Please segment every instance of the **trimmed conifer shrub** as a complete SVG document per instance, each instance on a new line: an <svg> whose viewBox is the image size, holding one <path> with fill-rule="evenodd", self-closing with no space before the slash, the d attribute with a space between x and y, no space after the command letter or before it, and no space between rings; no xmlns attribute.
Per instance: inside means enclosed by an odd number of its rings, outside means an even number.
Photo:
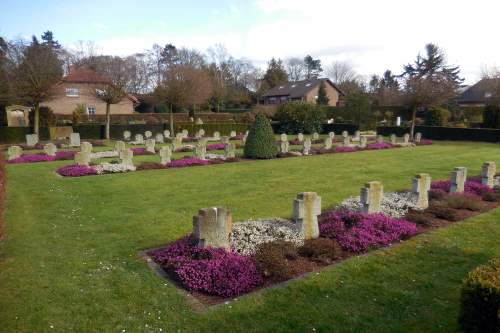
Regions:
<svg viewBox="0 0 500 333"><path fill-rule="evenodd" d="M258 114L255 121L251 127L244 148L244 157L252 159L270 159L276 157L277 153L277 147L272 127L268 119L263 114Z"/></svg>
<svg viewBox="0 0 500 333"><path fill-rule="evenodd" d="M498 332L500 327L499 315L500 305L500 258L496 258L483 265L478 267L467 275L464 281L461 293L461 304L459 318L459 324L464 332L490 333Z"/></svg>

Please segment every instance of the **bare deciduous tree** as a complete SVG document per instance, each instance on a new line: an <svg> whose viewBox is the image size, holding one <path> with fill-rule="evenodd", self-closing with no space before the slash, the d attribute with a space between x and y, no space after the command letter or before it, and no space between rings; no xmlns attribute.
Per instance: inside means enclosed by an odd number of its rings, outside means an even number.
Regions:
<svg viewBox="0 0 500 333"><path fill-rule="evenodd" d="M287 58L285 61L285 68L287 72L289 80L292 81L296 81L303 80L305 77L307 71L305 63L303 59L296 57L290 57L292 58Z"/></svg>
<svg viewBox="0 0 500 333"><path fill-rule="evenodd" d="M341 85L346 82L352 82L359 81L361 78L355 70L353 66L349 62L337 61L333 61L328 67L327 65L326 71L327 75L333 83L338 84L336 85Z"/></svg>

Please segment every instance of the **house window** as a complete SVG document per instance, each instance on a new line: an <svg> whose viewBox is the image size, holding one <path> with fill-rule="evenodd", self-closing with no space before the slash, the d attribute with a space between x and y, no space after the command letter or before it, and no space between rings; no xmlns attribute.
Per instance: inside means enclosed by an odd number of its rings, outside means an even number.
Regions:
<svg viewBox="0 0 500 333"><path fill-rule="evenodd" d="M485 92L484 96L486 97L484 98L491 98L492 97L492 93L490 92Z"/></svg>
<svg viewBox="0 0 500 333"><path fill-rule="evenodd" d="M79 97L79 89L77 88L66 88L66 96L71 97Z"/></svg>
<svg viewBox="0 0 500 333"><path fill-rule="evenodd" d="M280 99L281 102L286 102L288 99L288 97L286 96L281 96Z"/></svg>
<svg viewBox="0 0 500 333"><path fill-rule="evenodd" d="M93 106L88 106L87 109L87 114L90 115L95 115L96 113L96 108Z"/></svg>
<svg viewBox="0 0 500 333"><path fill-rule="evenodd" d="M276 104L276 97L269 97L269 103L272 104Z"/></svg>

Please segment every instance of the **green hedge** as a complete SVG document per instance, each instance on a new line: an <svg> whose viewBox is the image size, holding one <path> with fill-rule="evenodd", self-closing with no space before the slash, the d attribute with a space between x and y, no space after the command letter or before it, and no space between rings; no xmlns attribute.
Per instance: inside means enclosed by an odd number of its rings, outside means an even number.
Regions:
<svg viewBox="0 0 500 333"><path fill-rule="evenodd" d="M199 129L204 129L207 136L212 135L217 130L222 136L229 135L231 131L235 131L238 133L244 133L248 128L248 124L236 123L206 123L202 125L197 125L191 122L187 123L182 123L178 122L174 124L174 129L176 133L184 129L188 130L189 133L192 134L196 133ZM169 124L166 124L166 129L170 129Z"/></svg>
<svg viewBox="0 0 500 333"><path fill-rule="evenodd" d="M485 333L489 333L500 332L499 318L500 304L500 258L496 258L484 265L478 267L468 274L463 283L460 300L461 304L459 316L459 322L460 326L464 332Z"/></svg>
<svg viewBox="0 0 500 333"><path fill-rule="evenodd" d="M419 126L415 126L415 132L420 132L425 139L440 140L465 141L496 142L500 142L500 129L470 128L443 127L437 126ZM401 136L407 133L410 133L410 127L382 126L377 128L377 133L381 135L388 136L395 133L397 136Z"/></svg>

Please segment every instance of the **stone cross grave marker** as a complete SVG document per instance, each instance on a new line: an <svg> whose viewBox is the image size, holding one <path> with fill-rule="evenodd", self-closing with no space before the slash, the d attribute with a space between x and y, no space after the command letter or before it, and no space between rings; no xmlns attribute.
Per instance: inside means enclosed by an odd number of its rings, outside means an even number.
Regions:
<svg viewBox="0 0 500 333"><path fill-rule="evenodd" d="M166 165L171 162L172 150L171 148L167 146L162 146L159 152L160 156L160 162L162 165Z"/></svg>
<svg viewBox="0 0 500 333"><path fill-rule="evenodd" d="M79 133L71 133L70 136L70 146L73 147L80 147L81 144L80 135Z"/></svg>
<svg viewBox="0 0 500 333"><path fill-rule="evenodd" d="M305 240L319 238L318 214L319 216L321 213L321 197L314 192L304 192L297 194L296 198L293 203L293 218Z"/></svg>
<svg viewBox="0 0 500 333"><path fill-rule="evenodd" d="M169 130L165 130L164 129L163 134L165 138L170 138L171 133L170 132Z"/></svg>
<svg viewBox="0 0 500 333"><path fill-rule="evenodd" d="M140 144L144 144L144 138L142 134L136 134L135 137L135 142L133 143Z"/></svg>
<svg viewBox="0 0 500 333"><path fill-rule="evenodd" d="M494 179L496 172L496 163L491 161L492 162L484 162L481 169L481 183L484 185L488 186L489 188L493 188L494 186Z"/></svg>
<svg viewBox="0 0 500 333"><path fill-rule="evenodd" d="M348 132L346 131L342 131L342 137L345 138L349 136Z"/></svg>
<svg viewBox="0 0 500 333"><path fill-rule="evenodd" d="M183 137L182 133L178 133L174 139L174 141L172 143L172 148L174 152L182 147Z"/></svg>
<svg viewBox="0 0 500 333"><path fill-rule="evenodd" d="M312 139L314 140L318 140L319 138L319 134L316 132L315 131L312 135Z"/></svg>
<svg viewBox="0 0 500 333"><path fill-rule="evenodd" d="M289 145L288 136L285 134L281 134L280 137L279 149L280 153L284 154L288 153L289 149Z"/></svg>
<svg viewBox="0 0 500 333"><path fill-rule="evenodd" d="M236 148L234 143L227 143L225 144L224 145L224 156L226 159L229 158L235 158L235 150Z"/></svg>
<svg viewBox="0 0 500 333"><path fill-rule="evenodd" d="M310 155L311 144L311 140L310 138L306 138L303 143L303 155Z"/></svg>
<svg viewBox="0 0 500 333"><path fill-rule="evenodd" d="M114 146L114 150L119 153L124 149L126 148L125 142L123 141L116 141Z"/></svg>
<svg viewBox="0 0 500 333"><path fill-rule="evenodd" d="M297 138L297 139L299 142L303 142L304 141L304 137L303 133L298 133Z"/></svg>
<svg viewBox="0 0 500 333"><path fill-rule="evenodd" d="M395 145L397 141L397 138L395 134L391 134L390 136L390 140L392 145Z"/></svg>
<svg viewBox="0 0 500 333"><path fill-rule="evenodd" d="M200 140L200 142L199 140L195 146L194 153L194 154L196 158L203 159L203 160L206 159L206 141L202 140Z"/></svg>
<svg viewBox="0 0 500 333"><path fill-rule="evenodd" d="M162 133L157 133L155 137L155 141L160 144L164 143L164 137Z"/></svg>
<svg viewBox="0 0 500 333"><path fill-rule="evenodd" d="M23 151L22 147L18 146L9 146L7 154L8 154L8 160L12 160L18 158L22 156Z"/></svg>
<svg viewBox="0 0 500 333"><path fill-rule="evenodd" d="M232 138L237 136L236 130L235 132L234 130L230 132L230 137Z"/></svg>
<svg viewBox="0 0 500 333"><path fill-rule="evenodd" d="M347 136L343 137L343 146L347 147L348 146L350 145L350 138L348 134Z"/></svg>
<svg viewBox="0 0 500 333"><path fill-rule="evenodd" d="M150 131L146 131L145 134L145 138L148 139L152 137L152 132Z"/></svg>
<svg viewBox="0 0 500 333"><path fill-rule="evenodd" d="M82 166L89 166L91 160L90 156L90 152L86 151L79 151L81 152L76 152L74 156L75 164Z"/></svg>
<svg viewBox="0 0 500 333"><path fill-rule="evenodd" d="M90 154L92 152L93 148L92 144L88 142L82 142L80 148L82 152L88 152Z"/></svg>
<svg viewBox="0 0 500 333"><path fill-rule="evenodd" d="M181 133L182 133L183 137L183 138L187 138L189 134L189 133L187 129L183 129Z"/></svg>
<svg viewBox="0 0 500 333"><path fill-rule="evenodd" d="M335 138L335 134L332 130L332 132L329 132L328 135L332 141L333 142Z"/></svg>
<svg viewBox="0 0 500 333"><path fill-rule="evenodd" d="M360 148L366 148L367 144L367 137L365 136L361 136L360 139Z"/></svg>
<svg viewBox="0 0 500 333"><path fill-rule="evenodd" d="M364 188L361 188L360 195L360 199L362 206L362 211L368 213L376 213L381 211L381 204L383 196L383 186L381 182L377 181L372 181L365 184Z"/></svg>
<svg viewBox="0 0 500 333"><path fill-rule="evenodd" d="M27 146L32 147L34 147L39 141L38 135L36 134L27 134L26 137L26 142Z"/></svg>
<svg viewBox="0 0 500 333"><path fill-rule="evenodd" d="M230 142L230 138L227 136L222 136L220 140L222 142L220 143L226 144Z"/></svg>
<svg viewBox="0 0 500 333"><path fill-rule="evenodd" d="M407 133L403 135L403 143L404 145L408 145L409 143L410 135Z"/></svg>
<svg viewBox="0 0 500 333"><path fill-rule="evenodd" d="M456 167L452 173L451 174L450 194L451 193L462 193L464 192L466 177L467 179L467 168L463 167Z"/></svg>
<svg viewBox="0 0 500 333"><path fill-rule="evenodd" d="M145 141L145 145L146 151L154 154L156 153L155 149L155 145L156 143L154 139L153 139L150 138Z"/></svg>
<svg viewBox="0 0 500 333"><path fill-rule="evenodd" d="M121 164L122 164L126 167L132 169L134 169L133 156L133 151L130 149L123 149L120 153Z"/></svg>
<svg viewBox="0 0 500 333"><path fill-rule="evenodd" d="M429 197L428 193L430 189L431 185L431 179L430 175L425 173L421 173L416 175L413 179L412 184L412 191L417 197L417 208L422 209L422 210L428 208L429 204Z"/></svg>
<svg viewBox="0 0 500 333"><path fill-rule="evenodd" d="M328 150L330 150L331 149L333 144L332 142L332 138L329 136L324 139L324 148Z"/></svg>
<svg viewBox="0 0 500 333"><path fill-rule="evenodd" d="M198 242L198 247L207 247L224 248L230 251L230 235L232 231L232 217L230 211L223 207L212 207L208 208L200 209L198 215L193 217L193 235Z"/></svg>
<svg viewBox="0 0 500 333"><path fill-rule="evenodd" d="M422 133L418 132L415 135L414 141L416 142L414 143L420 143L422 138Z"/></svg>
<svg viewBox="0 0 500 333"><path fill-rule="evenodd" d="M220 140L220 132L216 131L213 133L213 138L216 140Z"/></svg>
<svg viewBox="0 0 500 333"><path fill-rule="evenodd" d="M131 137L131 132L127 130L123 132L123 139L126 141L130 141Z"/></svg>
<svg viewBox="0 0 500 333"><path fill-rule="evenodd" d="M43 149L46 155L51 156L56 156L57 148L58 147L54 144L52 143L48 143L44 145Z"/></svg>

